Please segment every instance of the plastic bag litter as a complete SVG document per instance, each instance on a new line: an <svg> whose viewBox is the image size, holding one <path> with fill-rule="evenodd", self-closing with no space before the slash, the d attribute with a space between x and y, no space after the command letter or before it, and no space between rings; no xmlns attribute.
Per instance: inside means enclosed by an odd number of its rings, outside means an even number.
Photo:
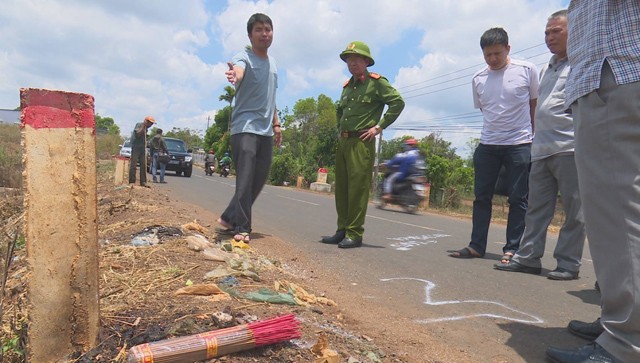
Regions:
<svg viewBox="0 0 640 363"><path fill-rule="evenodd" d="M202 251L206 249L207 248L212 248L214 244L210 242L205 236L199 234L195 234L186 237L187 244L188 248L194 251Z"/></svg>
<svg viewBox="0 0 640 363"><path fill-rule="evenodd" d="M160 225L153 225L146 227L141 231L134 235L144 235L148 234L153 233L160 237L167 236L182 236L183 234L179 228Z"/></svg>
<svg viewBox="0 0 640 363"><path fill-rule="evenodd" d="M257 269L253 262L247 258L237 257L239 258L233 258L229 260L228 259L228 263L229 267L235 270L242 271L246 271L257 272Z"/></svg>
<svg viewBox="0 0 640 363"><path fill-rule="evenodd" d="M133 246L139 247L144 246L151 246L155 245L159 243L159 239L156 234L149 234L147 235L140 235L136 236L131 240L130 244Z"/></svg>
<svg viewBox="0 0 640 363"><path fill-rule="evenodd" d="M262 288L256 291L246 293L240 296L247 299L259 302L266 302L275 304L279 304L298 305L294 296L288 293L279 293L270 289L266 288Z"/></svg>
<svg viewBox="0 0 640 363"><path fill-rule="evenodd" d="M206 273L204 277L206 279L210 279L223 278L229 276L243 276L251 279L257 282L260 282L260 277L254 272L246 270L244 271L239 271L227 268L226 266L219 266L212 270Z"/></svg>
<svg viewBox="0 0 640 363"><path fill-rule="evenodd" d="M228 253L216 248L205 248L202 252L203 255L206 260L221 262L222 262L226 261Z"/></svg>

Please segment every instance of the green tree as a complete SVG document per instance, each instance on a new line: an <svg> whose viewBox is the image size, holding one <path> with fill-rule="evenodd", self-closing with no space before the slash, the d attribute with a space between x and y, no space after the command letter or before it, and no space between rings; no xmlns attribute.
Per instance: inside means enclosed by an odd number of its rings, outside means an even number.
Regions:
<svg viewBox="0 0 640 363"><path fill-rule="evenodd" d="M231 86L225 86L224 89L225 93L219 96L219 101L224 101L229 103L229 108L230 110L227 119L227 130L230 131L231 119L232 114L231 113L233 99L235 98L235 88Z"/></svg>
<svg viewBox="0 0 640 363"><path fill-rule="evenodd" d="M110 117L103 117L96 113L95 118L96 129L97 133L102 133L112 135L120 135L120 128L115 123L114 119Z"/></svg>
<svg viewBox="0 0 640 363"><path fill-rule="evenodd" d="M334 163L335 148L337 144L336 129L336 114L335 105L329 97L321 94L318 99L310 98L298 100L293 108L293 114L284 116L286 127L283 132L284 147L294 160L298 174L303 176L308 182L316 179L318 168L323 167L331 168Z"/></svg>
<svg viewBox="0 0 640 363"><path fill-rule="evenodd" d="M177 138L183 140L186 144L189 149L192 149L198 147L202 147L203 143L202 137L195 131L188 128L178 128L174 127L168 132L164 133L164 136L168 137ZM154 135L153 129L151 135Z"/></svg>

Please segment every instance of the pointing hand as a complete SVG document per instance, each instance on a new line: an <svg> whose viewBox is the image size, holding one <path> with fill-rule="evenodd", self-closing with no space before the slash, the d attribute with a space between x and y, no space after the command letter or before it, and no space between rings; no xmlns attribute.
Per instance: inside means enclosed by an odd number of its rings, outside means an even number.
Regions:
<svg viewBox="0 0 640 363"><path fill-rule="evenodd" d="M227 76L227 79L230 83L235 85L237 79L237 75L233 65L231 62L227 62L227 64L229 68L229 70L225 71L225 75Z"/></svg>

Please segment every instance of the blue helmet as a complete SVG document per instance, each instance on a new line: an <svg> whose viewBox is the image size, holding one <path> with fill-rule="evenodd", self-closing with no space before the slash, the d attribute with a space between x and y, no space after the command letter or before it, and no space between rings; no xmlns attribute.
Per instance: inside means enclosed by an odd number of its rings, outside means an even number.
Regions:
<svg viewBox="0 0 640 363"><path fill-rule="evenodd" d="M227 152L226 151L224 155L226 156L229 156L229 153Z"/></svg>

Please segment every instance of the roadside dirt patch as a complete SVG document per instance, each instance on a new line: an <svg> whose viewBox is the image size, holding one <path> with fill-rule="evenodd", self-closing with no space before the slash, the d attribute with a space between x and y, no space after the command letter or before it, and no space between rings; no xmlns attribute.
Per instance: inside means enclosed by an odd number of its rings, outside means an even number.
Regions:
<svg viewBox="0 0 640 363"><path fill-rule="evenodd" d="M216 235L211 224L217 216L193 206L173 200L159 188L113 186L113 165L100 165L98 176L98 207L100 254L100 294L101 328L99 345L88 353L75 357L74 362L124 362L128 349L138 344L214 330L289 313L296 314L301 324L302 337L295 340L213 359L209 362L314 362L315 356L310 350L322 334L327 337L328 348L337 351L341 362L430 362L435 360L411 360L408 354L378 347L376 334L359 333L357 324L338 307L316 302L299 305L271 304L233 296L226 300L218 300L210 296L176 295L176 291L185 286L216 283L222 287L223 278L205 279L206 273L228 263L208 260L203 253L189 248L186 236L197 233L193 230L184 230L183 225L200 226L204 228L197 231L218 249L229 237ZM286 256L284 243L271 236L260 236L261 246L270 245L268 254L253 248L239 252L240 260L251 261L259 278L238 276L225 280L232 281L232 290L238 295L268 289L285 293L292 286L302 288L309 296L329 300L333 297L329 285L318 294L304 282L305 257ZM26 341L26 286L28 275L24 247L18 244L8 275L3 312L2 341L16 339L4 357L4 362L23 362L18 353ZM153 230L159 243L149 246L132 246L132 240ZM183 236L173 232L182 230Z"/></svg>

